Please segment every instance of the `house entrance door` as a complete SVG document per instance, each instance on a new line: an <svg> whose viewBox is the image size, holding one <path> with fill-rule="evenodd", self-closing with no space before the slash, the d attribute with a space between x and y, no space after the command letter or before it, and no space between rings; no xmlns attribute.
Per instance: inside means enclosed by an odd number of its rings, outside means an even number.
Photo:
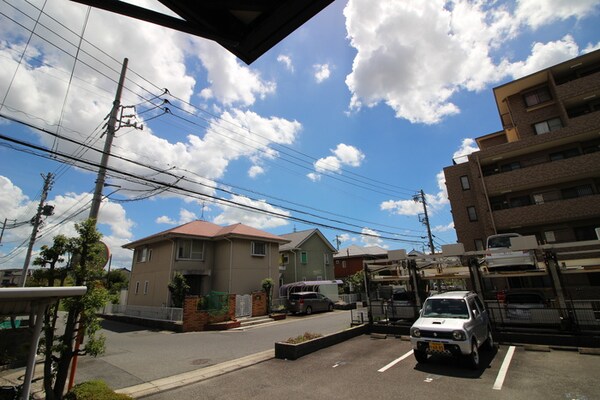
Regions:
<svg viewBox="0 0 600 400"><path fill-rule="evenodd" d="M235 314L236 318L243 317L248 317L252 316L252 299L251 295L247 294L248 295L236 295L236 310Z"/></svg>

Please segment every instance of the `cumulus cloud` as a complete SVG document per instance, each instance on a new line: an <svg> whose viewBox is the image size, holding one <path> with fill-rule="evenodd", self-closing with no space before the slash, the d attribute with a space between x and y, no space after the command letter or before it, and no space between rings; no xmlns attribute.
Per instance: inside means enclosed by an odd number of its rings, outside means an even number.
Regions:
<svg viewBox="0 0 600 400"><path fill-rule="evenodd" d="M535 28L572 17L583 18L597 11L599 2L591 0L579 2L550 1L555 6L548 6L546 0L520 1L513 11L506 5L466 0L456 0L449 2L442 0L421 1L417 0L374 2L367 0L349 0L345 8L346 27L351 44L357 51L350 74L345 79L351 93L350 110L355 111L383 103L394 110L397 118L405 119L413 123L434 124L449 116L459 113L460 109L451 99L460 91L478 91L508 76L517 77L538 67L565 60L577 54L570 38L566 37L559 41L533 46L531 59L513 66L510 60L493 52L502 45L518 37L524 27Z"/></svg>
<svg viewBox="0 0 600 400"><path fill-rule="evenodd" d="M329 64L315 64L313 67L315 71L314 75L316 83L321 83L326 80L330 77L330 68Z"/></svg>
<svg viewBox="0 0 600 400"><path fill-rule="evenodd" d="M167 216L161 216L157 218L156 217L155 221L157 224L161 224L174 225L177 223L175 220Z"/></svg>
<svg viewBox="0 0 600 400"><path fill-rule="evenodd" d="M449 224L445 225L438 225L434 227L432 227L432 231L435 232L441 233L451 231L454 229L454 222L450 222Z"/></svg>
<svg viewBox="0 0 600 400"><path fill-rule="evenodd" d="M524 61L519 61L506 66L506 70L515 79L522 77L572 58L579 56L579 47L571 35L566 35L561 40L545 43L535 43L532 47L531 55Z"/></svg>
<svg viewBox="0 0 600 400"><path fill-rule="evenodd" d="M278 227L287 225L288 221L284 218L291 215L288 211L275 207L262 200L253 200L243 196L233 195L229 200L238 204L249 207L256 210L256 211L231 206L226 203L216 203L222 212L212 220L215 224L224 225L228 225L240 223L259 229L272 229ZM261 212L261 210L266 212L279 214L285 217L275 216Z"/></svg>
<svg viewBox="0 0 600 400"><path fill-rule="evenodd" d="M417 194L416 200L388 200L381 203L379 208L383 211L387 211L393 214L411 216L415 216L424 212L423 204L419 196ZM428 214L430 217L444 208L449 203L445 179L443 171L440 171L436 176L437 185L440 190L435 194L425 194L425 201L427 206Z"/></svg>
<svg viewBox="0 0 600 400"><path fill-rule="evenodd" d="M234 55L216 43L201 39L193 39L194 46L197 50L197 55L208 72L208 81L210 86L202 89L199 95L205 99L214 99L227 106L237 105L248 106L254 104L257 98L264 99L267 95L275 93L276 87L275 82L264 81L258 72L240 63Z"/></svg>
<svg viewBox="0 0 600 400"><path fill-rule="evenodd" d="M248 176L251 178L255 178L260 175L264 173L264 168L258 165L253 165L248 171Z"/></svg>
<svg viewBox="0 0 600 400"><path fill-rule="evenodd" d="M294 72L294 65L293 65L291 57L288 55L281 54L277 57L277 61L284 65L287 70L291 72Z"/></svg>
<svg viewBox="0 0 600 400"><path fill-rule="evenodd" d="M474 139L470 138L465 138L462 142L460 148L454 152L452 158L457 163L467 162L467 156L474 152L479 150L479 149Z"/></svg>
<svg viewBox="0 0 600 400"><path fill-rule="evenodd" d="M0 175L0 209L5 210L6 216L9 220L15 220L19 226L11 229L6 229L3 236L3 246L0 250L0 256L3 266L10 267L22 267L25 255L25 248L31 233L31 225L18 223L28 221L35 216L39 200L32 201L16 186L6 177ZM45 203L54 205L54 215L45 217L35 244L32 259L37 256L39 249L42 245L51 245L55 235L62 234L69 237L76 236L75 224L83 221L88 217L91 200L91 193L67 193L62 195L49 196ZM132 238L133 221L127 217L125 209L119 204L110 202L107 198L101 202L98 219L98 228L107 227L109 233L104 235L102 240L108 245L113 255L113 261L119 265L128 266L131 260L131 253L120 247ZM9 257L3 258L10 253Z"/></svg>
<svg viewBox="0 0 600 400"><path fill-rule="evenodd" d="M362 232L361 237L362 244L365 246L379 246L383 248L387 248L387 246L383 244L383 240L379 237L382 236L377 232L371 229L365 227L360 231Z"/></svg>
<svg viewBox="0 0 600 400"><path fill-rule="evenodd" d="M320 179L320 174L325 173L341 173L343 166L359 167L366 156L356 147L340 143L336 148L330 150L333 155L319 159L314 163L315 173L310 173L307 175L311 180L316 181Z"/></svg>

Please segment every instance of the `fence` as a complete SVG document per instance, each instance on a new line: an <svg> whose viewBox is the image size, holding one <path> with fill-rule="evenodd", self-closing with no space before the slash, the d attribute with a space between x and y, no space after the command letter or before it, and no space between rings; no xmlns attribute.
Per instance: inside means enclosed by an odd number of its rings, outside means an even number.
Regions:
<svg viewBox="0 0 600 400"><path fill-rule="evenodd" d="M131 305L119 305L109 304L101 311L108 314L118 314L148 319L174 321L182 321L183 311L182 313L182 308L162 307L135 306Z"/></svg>
<svg viewBox="0 0 600 400"><path fill-rule="evenodd" d="M350 304L350 303L354 303L362 301L362 294L360 293L356 293L354 294L341 294L339 295L339 299L344 302Z"/></svg>

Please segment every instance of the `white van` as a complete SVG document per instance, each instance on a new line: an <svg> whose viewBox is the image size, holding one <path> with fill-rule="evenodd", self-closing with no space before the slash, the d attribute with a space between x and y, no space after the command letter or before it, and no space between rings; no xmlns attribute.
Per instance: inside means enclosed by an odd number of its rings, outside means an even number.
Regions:
<svg viewBox="0 0 600 400"><path fill-rule="evenodd" d="M520 237L518 233L506 233L489 236L487 241L485 261L487 266L490 271L507 270L521 270L536 269L536 260L534 250L515 251L511 250L511 238Z"/></svg>

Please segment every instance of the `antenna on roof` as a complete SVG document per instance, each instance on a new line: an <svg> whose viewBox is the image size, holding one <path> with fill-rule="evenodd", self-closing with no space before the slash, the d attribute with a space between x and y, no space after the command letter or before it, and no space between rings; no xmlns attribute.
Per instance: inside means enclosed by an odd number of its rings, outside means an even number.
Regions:
<svg viewBox="0 0 600 400"><path fill-rule="evenodd" d="M295 223L294 226L293 232L296 233L297 231Z"/></svg>

